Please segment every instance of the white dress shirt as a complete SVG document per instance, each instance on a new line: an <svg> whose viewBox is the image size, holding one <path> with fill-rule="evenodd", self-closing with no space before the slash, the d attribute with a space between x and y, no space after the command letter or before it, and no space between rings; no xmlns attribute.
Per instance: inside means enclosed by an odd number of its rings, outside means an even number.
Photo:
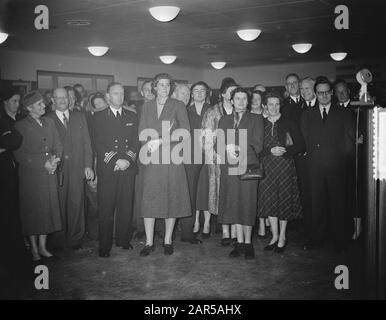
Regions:
<svg viewBox="0 0 386 320"><path fill-rule="evenodd" d="M118 111L121 116L122 114L122 107L121 107L118 109L114 108L110 106L110 108L116 118L117 114Z"/></svg>
<svg viewBox="0 0 386 320"><path fill-rule="evenodd" d="M63 112L58 110L55 110L55 112L58 117L63 124L64 125L65 125L64 122L63 114L65 115L68 120L69 120L69 111L67 108L67 110Z"/></svg>
<svg viewBox="0 0 386 320"><path fill-rule="evenodd" d="M290 98L296 103L300 102L300 95L299 95L295 97L291 95L290 94Z"/></svg>
<svg viewBox="0 0 386 320"><path fill-rule="evenodd" d="M323 119L323 110L325 107L327 115L329 114L329 110L330 110L331 103L327 104L329 105L321 106L323 105L319 104L320 113Z"/></svg>

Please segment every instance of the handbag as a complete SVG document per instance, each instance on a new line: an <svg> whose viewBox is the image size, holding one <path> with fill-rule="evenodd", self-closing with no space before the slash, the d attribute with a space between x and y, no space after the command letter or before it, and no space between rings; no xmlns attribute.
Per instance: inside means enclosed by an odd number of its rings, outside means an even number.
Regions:
<svg viewBox="0 0 386 320"><path fill-rule="evenodd" d="M245 173L239 176L239 179L243 181L254 180L262 179L264 175L263 164L261 163L257 164L248 165Z"/></svg>

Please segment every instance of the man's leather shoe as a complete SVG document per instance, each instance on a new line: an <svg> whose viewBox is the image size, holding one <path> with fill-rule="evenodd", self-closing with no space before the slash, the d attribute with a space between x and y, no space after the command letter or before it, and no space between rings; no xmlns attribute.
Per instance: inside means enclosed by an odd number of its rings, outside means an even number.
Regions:
<svg viewBox="0 0 386 320"><path fill-rule="evenodd" d="M245 251L245 244L243 243L236 243L233 250L231 251L229 255L231 258L235 258L241 256Z"/></svg>
<svg viewBox="0 0 386 320"><path fill-rule="evenodd" d="M244 249L245 259L253 259L255 258L255 254L253 244L251 243L247 243L249 244L244 244Z"/></svg>
<svg viewBox="0 0 386 320"><path fill-rule="evenodd" d="M199 239L195 238L185 239L187 238L182 238L181 241L183 242L187 242L191 244L200 244L203 242Z"/></svg>

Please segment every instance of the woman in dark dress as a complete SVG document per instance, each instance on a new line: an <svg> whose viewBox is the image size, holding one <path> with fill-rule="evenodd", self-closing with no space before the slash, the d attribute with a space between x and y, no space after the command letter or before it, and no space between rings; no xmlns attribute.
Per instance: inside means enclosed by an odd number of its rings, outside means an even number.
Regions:
<svg viewBox="0 0 386 320"><path fill-rule="evenodd" d="M269 244L263 249L268 250L274 250L279 253L283 252L287 243L286 234L286 229L288 220L301 218L302 214L296 171L293 156L305 150L305 145L299 128L292 120L285 118L280 113L281 97L274 93L268 93L265 98L265 102L268 114L268 118L264 119L264 149L260 155L264 166L265 178L259 183L258 202L258 214L259 218L264 218L268 217L271 225L272 238Z"/></svg>
<svg viewBox="0 0 386 320"><path fill-rule="evenodd" d="M140 151L139 160L143 166L143 182L141 188L141 199L139 199L140 212L144 220L146 239L146 246L140 251L140 256L148 256L154 249L154 224L157 217L165 220L164 254L169 255L173 254L172 235L176 219L192 215L186 174L183 162L177 165L173 158L173 147L178 143L172 141L163 135L165 126L173 139L173 132L178 129L184 129L179 141L190 139L190 125L185 105L181 102L169 97L174 82L169 74L159 74L154 79L152 86L156 98L144 104L141 114L139 126L139 135L143 145ZM170 156L169 161L165 161L164 155Z"/></svg>
<svg viewBox="0 0 386 320"><path fill-rule="evenodd" d="M54 122L50 119L42 116L45 112L45 106L42 95L37 91L33 91L26 94L23 100L23 104L29 113L27 117L20 121L16 122L16 130L22 135L23 139L21 146L14 153L15 157L19 164L19 179L20 213L23 235L28 236L31 244L32 261L40 261L42 258L50 260L56 258L46 249L46 239L48 234L61 230L61 221L58 196L57 179L55 172L63 150Z"/></svg>
<svg viewBox="0 0 386 320"><path fill-rule="evenodd" d="M217 153L221 155L226 153L226 157L222 160L220 185L219 204L219 212L218 221L223 224L236 224L237 241L234 250L230 252L230 257L237 257L244 253L246 259L250 259L254 258L254 251L251 239L252 228L255 223L257 206L257 195L258 181L254 180L244 181L240 180L239 175L244 173L247 165L255 165L259 163L258 155L263 147L263 119L261 115L251 114L247 109L249 96L247 91L243 88L236 88L231 95L231 101L234 107L234 114L221 117L218 128L224 132L226 147L222 146L218 137L217 142ZM233 128L236 135L234 141L230 138ZM237 165L241 169L234 170ZM226 152L219 149L226 148ZM244 164L244 170L240 164Z"/></svg>

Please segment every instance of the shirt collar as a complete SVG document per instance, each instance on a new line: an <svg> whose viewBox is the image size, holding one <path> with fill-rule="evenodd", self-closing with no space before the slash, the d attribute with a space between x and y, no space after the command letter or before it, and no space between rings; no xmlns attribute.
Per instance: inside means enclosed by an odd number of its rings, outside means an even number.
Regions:
<svg viewBox="0 0 386 320"><path fill-rule="evenodd" d="M63 112L58 110L55 110L56 115L58 116L61 121L63 118L63 113L67 118L68 120L69 118L69 111L68 109Z"/></svg>
<svg viewBox="0 0 386 320"><path fill-rule="evenodd" d="M300 95L296 96L294 96L290 95L290 97L293 101L293 102L297 103L296 99L297 100L298 98L300 102Z"/></svg>
<svg viewBox="0 0 386 320"><path fill-rule="evenodd" d="M111 111L112 111L115 117L117 112L119 112L122 116L122 107L121 107L118 109L114 108L110 106L109 106Z"/></svg>
<svg viewBox="0 0 386 320"><path fill-rule="evenodd" d="M346 107L350 104L350 99L347 100L347 101L343 103L345 108Z"/></svg>
<svg viewBox="0 0 386 320"><path fill-rule="evenodd" d="M319 108L321 113L323 112L323 108L326 108L326 112L328 115L331 105L331 103L330 103L327 105L323 106L319 104Z"/></svg>
<svg viewBox="0 0 386 320"><path fill-rule="evenodd" d="M316 100L316 96L311 100L306 102L306 103L308 107L308 103L311 102L311 107L315 106Z"/></svg>

